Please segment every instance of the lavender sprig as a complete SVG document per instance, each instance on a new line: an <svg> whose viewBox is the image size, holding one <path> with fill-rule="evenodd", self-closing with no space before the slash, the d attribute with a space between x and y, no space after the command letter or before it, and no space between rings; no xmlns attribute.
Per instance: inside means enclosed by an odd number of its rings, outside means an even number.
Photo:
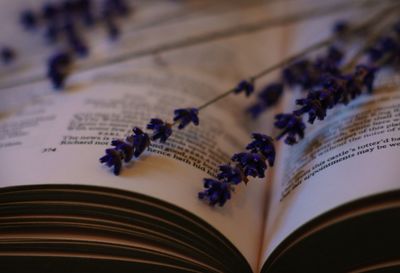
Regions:
<svg viewBox="0 0 400 273"><path fill-rule="evenodd" d="M120 30L115 21L130 14L131 8L126 0L107 0L101 1L97 6L97 2L92 0L66 0L58 3L46 2L39 11L29 10L24 10L20 16L20 22L26 31L35 31L41 33L48 44L52 46L66 48L61 52L55 53L50 59L57 58L57 55L67 52L70 56L71 62L76 58L83 58L89 55L90 49L85 40L85 32L92 28L96 24L104 26L111 40L116 40L120 35ZM48 71L51 71L47 75L55 89L62 89L69 74L65 73L54 72L54 69L48 61Z"/></svg>
<svg viewBox="0 0 400 273"><path fill-rule="evenodd" d="M178 129L182 129L191 123L198 126L199 122L198 115L200 111L231 94L245 93L247 97L254 93L256 81L262 77L279 68L293 69L283 74L282 80L266 88L262 98L265 99L258 108L262 108L279 100L285 84L289 85L298 84L304 88L313 88L305 98L298 101L299 109L292 113L278 115L275 125L283 131L276 137L279 139L284 138L286 143L291 145L297 143L304 135L305 125L302 119L302 115L309 114L309 123L313 123L317 118L321 120L325 118L327 110L339 103L346 103L360 94L364 88L372 90L373 82L376 69L369 66L358 66L353 74L346 74L338 67L343 56L342 52L331 46L325 56L317 58L315 62L296 62L301 58L313 51L332 44L339 38L336 34L331 37L308 47L299 53L284 60L239 83L233 88L227 91L196 108L175 109L174 121L170 123L159 119L151 119L146 129L152 130L151 136L140 130L146 141L146 145L142 146L141 153L154 141L166 142L173 132L172 127L178 124ZM198 197L206 201L211 205L224 205L230 199L236 185L248 182L248 177L254 177L263 178L267 169L273 166L275 158L275 149L272 137L254 132L252 142L246 146L246 151L233 155L230 163L219 166L219 172L216 179L205 178L204 183L205 190L200 192ZM137 148L130 141L134 136L126 138L126 144L122 145L122 141L114 142L114 148L106 149L106 155L99 160L110 167L114 167L114 174L119 175L122 164L127 158L131 159ZM350 28L340 36L360 33L387 14L387 8L370 20L356 27Z"/></svg>
<svg viewBox="0 0 400 273"><path fill-rule="evenodd" d="M0 56L2 63L6 65L10 64L14 61L16 57L16 53L14 49L10 47L6 46L5 46L0 49Z"/></svg>
<svg viewBox="0 0 400 273"><path fill-rule="evenodd" d="M165 143L173 133L172 127L175 123L169 123L157 118L152 118L145 128L152 132L150 134L137 127L132 128L133 134L129 136L124 140L113 140L111 144L115 148L109 148L105 150L105 155L100 158L100 163L104 163L108 167L113 168L113 172L115 175L119 175L121 170L123 161L126 163L130 161L133 157L137 158L150 146L152 142L156 142ZM198 110L194 108L187 108L185 109L179 109L175 110L175 116L174 121L179 124L178 129L182 129L191 123L195 125L199 125Z"/></svg>
<svg viewBox="0 0 400 273"><path fill-rule="evenodd" d="M308 114L309 117L308 122L312 124L316 119L323 120L327 114L327 110L332 108L340 103L347 104L350 100L354 99L364 91L370 94L373 90L373 85L377 71L381 67L388 64L398 63L398 59L392 62L394 56L398 57L398 50L400 47L400 34L398 40L395 44L391 41L390 46L381 46L380 50L379 57L369 64L361 64L356 66L353 73L347 74L347 70L351 68L356 61L362 54L356 54L354 58L350 61L350 65L342 69L338 68L336 60L341 59L342 55L332 51L327 55L332 57L331 62L335 62L333 66L320 65L315 67L320 68L320 74L315 83L308 85L308 82L296 81L295 77L291 77L292 83L299 83L304 87L313 86L305 98L296 100L300 108L288 114L277 114L276 119L275 126L282 130L275 139L279 140L284 138L286 144L291 145L295 144L304 137L306 126L302 119L303 115ZM199 198L206 201L212 206L217 204L214 199L215 194L223 201L218 203L222 207L230 198L235 186L239 183L223 179L224 175L218 174L217 180L213 180L213 187L211 188L205 184L205 189L198 194ZM247 153L234 154L233 160L245 163L248 170L244 170L242 164L239 169L242 175L250 175L256 177L264 177L263 169L264 165ZM307 73L307 63L300 63L297 68L303 69L303 74L299 74L301 81L303 76ZM270 158L275 158L275 152L271 140L267 147L273 151ZM394 27L394 29L399 35L398 28ZM305 79L310 79L309 75L306 75ZM317 64L323 64L324 62L318 61ZM365 53L365 47L360 52ZM270 87L265 90L274 90ZM258 135L253 133L253 138L256 139L255 135ZM251 143L246 147L252 147ZM229 198L221 199L228 196ZM207 177L204 181L208 181ZM220 189L224 189L223 193Z"/></svg>
<svg viewBox="0 0 400 273"><path fill-rule="evenodd" d="M230 198L235 186L243 182L247 185L249 176L253 177L264 178L266 170L274 164L276 153L272 138L266 135L257 133L253 133L253 141L246 146L246 152L238 153L232 156L230 164L218 166L220 171L217 175L217 179L204 178L204 185L205 189L198 194L199 198L206 201L213 206L218 203L222 207Z"/></svg>

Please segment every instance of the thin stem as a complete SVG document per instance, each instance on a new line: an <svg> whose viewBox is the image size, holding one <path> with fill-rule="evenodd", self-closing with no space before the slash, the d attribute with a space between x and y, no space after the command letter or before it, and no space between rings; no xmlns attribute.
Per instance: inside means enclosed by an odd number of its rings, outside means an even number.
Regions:
<svg viewBox="0 0 400 273"><path fill-rule="evenodd" d="M197 108L199 111L216 102L226 97L235 91L235 88L233 88L219 95L207 102Z"/></svg>
<svg viewBox="0 0 400 273"><path fill-rule="evenodd" d="M333 43L337 38L336 34L332 36L307 47L301 51L269 67L250 77L249 76L249 81L254 82L257 80L278 69L286 66L298 59L303 57L312 52L318 49L320 49ZM397 5L392 5L384 9L380 12L375 15L370 19L351 29L347 31L346 35L358 33L363 31L374 25L389 13L393 11L400 4L395 4ZM197 108L199 111L204 109L210 105L215 103L221 100L229 95L235 91L235 88L233 88L215 97Z"/></svg>

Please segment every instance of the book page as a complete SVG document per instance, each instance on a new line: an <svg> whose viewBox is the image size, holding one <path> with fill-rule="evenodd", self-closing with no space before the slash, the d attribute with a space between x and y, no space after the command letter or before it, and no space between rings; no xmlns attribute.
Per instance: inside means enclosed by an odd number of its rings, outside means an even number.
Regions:
<svg viewBox="0 0 400 273"><path fill-rule="evenodd" d="M126 137L134 126L144 127L153 116L170 121L175 108L198 106L231 88L248 75L249 71L259 71L268 63L277 62L282 29L275 28L248 35L230 38L206 44L107 66L72 75L66 91L55 92L49 89L47 82L42 81L7 89L0 90L0 187L21 185L57 183L94 185L116 188L152 196L174 204L191 212L203 219L224 234L239 250L255 270L257 265L263 221L263 206L267 184L262 180L254 180L248 187L240 184L231 200L222 208L212 208L197 198L197 193L203 189L203 178L215 176L218 165L228 162L232 155L243 150L250 139L249 120L245 113L246 101L244 94L232 96L200 112L200 127L190 126L181 131L174 129L174 134L165 145L156 143L143 155L125 166L120 176L114 176L110 169L100 164L99 160L112 139ZM252 39L255 43L249 44L247 39Z"/></svg>
<svg viewBox="0 0 400 273"><path fill-rule="evenodd" d="M320 13L308 11L310 0L305 0L303 6L297 1L271 1L271 6L246 8L244 13L239 8L223 15L213 14L208 17L188 17L184 23L180 22L143 32L142 36L135 34L127 35L125 48L111 48L96 55L67 82L69 87L66 92L52 93L47 82L39 80L12 88L0 90L0 187L33 184L60 183L96 185L121 189L146 194L169 202L186 209L202 218L224 234L243 254L255 271L257 264L263 231L266 184L261 180L254 180L248 186L240 185L229 203L223 209L211 208L197 199L197 193L203 189L202 179L214 175L219 164L228 162L232 154L242 151L250 139L251 128L255 127L244 113L245 105L243 96L232 97L209 108L200 114L201 125L197 127L191 126L183 131L176 132L166 145L155 144L139 159L126 166L120 176L116 177L98 161L112 139L125 137L133 126L144 127L151 117L170 119L175 108L198 106L235 85L240 80L260 71L268 65L279 61L286 55L290 43L287 31L296 20L306 20ZM120 57L111 52L124 52ZM301 16L294 16L299 12L307 12ZM192 26L183 30L188 23ZM25 82L18 78L18 84Z"/></svg>
<svg viewBox="0 0 400 273"><path fill-rule="evenodd" d="M356 99L346 106L341 105L329 111L326 120L308 126L305 138L294 146L281 145L276 174L271 185L263 251L263 263L279 244L293 232L307 222L332 209L352 201L370 196L400 189L399 179L400 171L397 165L400 159L400 93L398 77L386 73L377 79L377 89L373 95L364 95Z"/></svg>
<svg viewBox="0 0 400 273"><path fill-rule="evenodd" d="M283 147L280 158L277 179L273 181L266 231L266 246L264 254L265 260L277 245L296 229L306 222L331 209L351 201L376 194L400 189L398 178L400 173L397 163L400 158L400 97L398 83L392 87L383 89L380 93L372 96L364 96L346 106L344 106L329 114L329 118L321 124L316 124L312 129L308 130L306 138L297 145L290 147Z"/></svg>

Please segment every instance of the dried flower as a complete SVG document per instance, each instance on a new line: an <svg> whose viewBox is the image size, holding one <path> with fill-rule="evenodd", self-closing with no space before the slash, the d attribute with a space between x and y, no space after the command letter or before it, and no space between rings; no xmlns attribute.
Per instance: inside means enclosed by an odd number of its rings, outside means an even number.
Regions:
<svg viewBox="0 0 400 273"><path fill-rule="evenodd" d="M92 1L90 0L80 0L81 10L81 16L85 25L88 26L93 26L95 22L92 10Z"/></svg>
<svg viewBox="0 0 400 273"><path fill-rule="evenodd" d="M341 21L336 22L333 27L333 33L339 36L343 36L349 30L350 26L349 22L341 20Z"/></svg>
<svg viewBox="0 0 400 273"><path fill-rule="evenodd" d="M274 83L267 85L258 95L258 99L256 103L251 106L247 109L247 112L250 113L253 118L256 118L262 113L270 107L276 105L279 101L282 96L284 87L282 83Z"/></svg>
<svg viewBox="0 0 400 273"><path fill-rule="evenodd" d="M61 52L56 54L49 59L48 64L48 70L47 75L51 81L55 89L59 89L63 87L65 82L65 80L68 74L68 69L71 63L71 58L69 54L64 52Z"/></svg>
<svg viewBox="0 0 400 273"><path fill-rule="evenodd" d="M165 122L160 119L154 118L153 118L147 126L147 129L153 130L153 134L151 137L152 140L157 140L158 138L161 143L165 143L167 139L171 136L172 132L171 124Z"/></svg>
<svg viewBox="0 0 400 273"><path fill-rule="evenodd" d="M233 155L231 159L232 161L237 163L243 171L246 176L258 177L261 178L265 177L265 172L267 168L267 166L265 162L265 158L261 155L257 153L253 153L241 152L243 153L238 153Z"/></svg>
<svg viewBox="0 0 400 273"><path fill-rule="evenodd" d="M130 137L130 143L131 141L134 149L134 155L136 158L139 157L150 144L150 138L148 134L143 132L140 128L136 127L134 127L133 130L134 134L131 136Z"/></svg>
<svg viewBox="0 0 400 273"><path fill-rule="evenodd" d="M220 171L217 176L218 180L219 180L226 183L238 184L246 179L243 174L242 170L238 167L232 166L228 164L224 165L220 165L219 168Z"/></svg>
<svg viewBox="0 0 400 273"><path fill-rule="evenodd" d="M105 163L109 167L114 167L114 174L119 176L122 166L122 160L127 163L127 162L131 161L133 156L138 157L143 153L145 149L149 147L150 143L150 138L148 134L143 132L140 128L136 127L133 130L133 134L127 137L126 137L125 141L119 139L111 141L111 145L115 148L106 149L106 155L100 158L100 163Z"/></svg>
<svg viewBox="0 0 400 273"><path fill-rule="evenodd" d="M282 76L284 83L290 85L288 86L293 86L298 85L305 89L311 88L315 81L316 76L315 74L315 70L312 63L307 60L301 60L294 63L286 68L282 72Z"/></svg>
<svg viewBox="0 0 400 273"><path fill-rule="evenodd" d="M122 0L107 0L105 3L105 8L109 10L114 14L121 16L125 16L129 15L130 11L130 7L128 5L126 1Z"/></svg>
<svg viewBox="0 0 400 273"><path fill-rule="evenodd" d="M59 13L59 10L55 4L50 3L46 3L42 8L42 15L45 20L50 21L51 21L56 18L56 17Z"/></svg>
<svg viewBox="0 0 400 273"><path fill-rule="evenodd" d="M184 128L191 123L192 123L197 126L198 124L199 126L198 109L194 108L186 108L184 109L177 109L174 111L174 115L175 115L173 120L175 121L179 121L178 129L182 129Z"/></svg>
<svg viewBox="0 0 400 273"><path fill-rule="evenodd" d="M116 24L117 17L127 16L130 12L130 8L127 1L123 0L105 0L96 5L97 1L87 0L67 0L59 2L49 2L43 5L40 11L36 13L31 10L27 10L21 13L20 18L21 24L27 29L32 29L40 26L45 39L50 44L68 48L75 54L70 56L71 60L77 56L84 57L88 55L89 49L84 39L85 36L83 32L84 27L93 26L95 22L100 22L104 23L111 38L115 39L119 37L120 32ZM63 88L67 74L50 66L47 73L55 89L59 89ZM96 14L97 10L103 13L104 14Z"/></svg>
<svg viewBox="0 0 400 273"><path fill-rule="evenodd" d="M109 148L111 149L106 149L106 155L100 158L100 162L103 163L105 163L109 168L114 167L113 172L115 175L119 175L121 170L122 164L122 160L123 156L119 150L113 149Z"/></svg>
<svg viewBox="0 0 400 273"><path fill-rule="evenodd" d="M286 136L285 141L286 144L291 145L295 144L299 141L298 140L303 138L304 136L304 131L306 127L301 118L301 117L298 116L294 114L279 114L274 118L276 119L275 124L276 127L283 130L277 137L278 140L285 136Z"/></svg>
<svg viewBox="0 0 400 273"><path fill-rule="evenodd" d="M132 159L133 155L133 148L132 143L129 142L130 139L128 137L127 141L128 140L127 142L120 140L113 140L111 144L111 145L115 147L115 149L121 152L123 156L122 158L123 158L125 162L129 162Z"/></svg>
<svg viewBox="0 0 400 273"><path fill-rule="evenodd" d="M320 81L321 76L327 73L330 74L338 74L340 71L339 66L343 59L344 55L344 53L336 47L332 46L330 46L325 56L319 56L315 61L314 66L316 70L315 72L318 76L315 77L316 81L315 83L318 84L319 79Z"/></svg>
<svg viewBox="0 0 400 273"><path fill-rule="evenodd" d="M269 165L272 167L274 164L276 152L275 154L275 148L273 143L273 139L269 136L263 134L257 133L253 133L252 136L253 137L253 141L249 143L245 148L253 153L259 153L263 155L268 161Z"/></svg>
<svg viewBox="0 0 400 273"><path fill-rule="evenodd" d="M320 95L320 91L315 91L317 92L310 91L307 97L303 99L299 99L295 102L299 105L303 107L298 110L294 111L295 116L300 116L306 113L308 113L309 117L308 122L312 124L315 120L317 117L319 120L323 120L326 116L327 105L322 102L322 99ZM329 99L329 96L326 97Z"/></svg>
<svg viewBox="0 0 400 273"><path fill-rule="evenodd" d="M247 80L242 80L236 87L221 94L197 108L181 108L174 111L174 123L170 124L158 118L151 119L146 128L152 131L151 137L136 126L133 130L134 134L127 137L125 141L115 140L111 143L115 148L106 150L106 155L99 160L110 167L114 167L114 173L119 174L123 159L126 163L134 157L139 157L153 140L163 143L172 135L172 126L177 125L181 130L191 123L199 125L198 115L199 111L233 93L237 94L243 92L249 97L254 91L255 81L285 63L292 63L282 71L280 80L265 87L258 96L259 101L247 110L256 117L264 110L278 102L282 95L285 85L301 87L308 92L306 97L297 100L298 109L288 114L282 114L276 115L275 126L283 131L275 139L285 139L285 143L293 145L303 138L306 126L303 120L303 115L308 114L308 123L312 123L317 119L322 120L327 116L327 111L339 103L346 103L360 94L365 90L372 91L376 72L381 65L376 63L372 65L358 65L352 73L347 73L348 68L354 66L353 60L344 68L339 67L345 54L332 44L324 55L318 57L313 61L302 59L306 53L330 42L332 38L309 47L301 53L264 70ZM276 153L272 137L258 133L253 133L252 140L246 147L247 151L234 154L231 158L231 162L220 166L215 179L204 179L204 190L199 193L198 197L213 206L217 204L223 206L230 198L235 186L243 182L247 184L249 176L253 177L264 178L267 168L274 165ZM382 60L383 56L398 56L398 40L387 39L381 41L377 49L381 54L378 59ZM118 13L115 5L119 5L119 1L108 0L110 7L106 14L110 20ZM345 25L338 25L335 30L337 34L350 32Z"/></svg>
<svg viewBox="0 0 400 273"><path fill-rule="evenodd" d="M30 30L34 29L37 27L38 21L37 23L37 18L33 11L31 10L26 10L22 12L20 16L20 22L23 26L25 29Z"/></svg>
<svg viewBox="0 0 400 273"><path fill-rule="evenodd" d="M250 96L254 91L255 90L254 83L253 81L243 80L235 87L234 92L234 93L238 94L242 92L245 92L246 96Z"/></svg>
<svg viewBox="0 0 400 273"><path fill-rule="evenodd" d="M204 186L205 190L199 193L198 197L203 200L207 200L211 206L213 206L217 204L219 204L219 206L223 206L231 197L232 188L231 184L212 179L204 179Z"/></svg>
<svg viewBox="0 0 400 273"><path fill-rule="evenodd" d="M3 47L2 49L1 47L0 53L1 61L6 65L11 63L15 60L16 54L14 50L12 48L8 47Z"/></svg>
<svg viewBox="0 0 400 273"><path fill-rule="evenodd" d="M368 51L370 61L374 63L384 61L389 64L398 63L400 58L399 49L400 51L400 45L398 40L393 37L389 36L382 36L377 42L376 44L371 47Z"/></svg>

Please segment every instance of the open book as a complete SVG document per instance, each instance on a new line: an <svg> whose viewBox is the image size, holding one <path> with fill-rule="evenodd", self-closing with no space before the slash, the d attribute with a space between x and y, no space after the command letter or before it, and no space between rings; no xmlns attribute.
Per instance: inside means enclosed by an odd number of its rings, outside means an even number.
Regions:
<svg viewBox="0 0 400 273"><path fill-rule="evenodd" d="M110 55L97 53L86 63L79 64L65 92L53 92L34 68L20 72L16 66L12 76L2 78L0 99L0 272L238 272L370 272L384 268L393 269L400 266L399 236L400 220L400 167L400 96L395 78L383 78L377 95L361 97L348 105L330 112L327 120L309 128L304 139L294 147L278 146L276 168L269 170L267 179L255 179L238 187L231 201L221 208L209 206L197 198L197 193L202 190L202 179L215 175L219 164L228 162L231 155L244 149L252 131L273 134L272 117L277 112L290 109L298 93L288 92L279 108L252 122L244 111L249 104L243 96L230 97L201 113L199 126L175 132L166 144L153 144L144 156L128 165L118 177L97 162L112 139L125 137L134 126L144 126L151 117L169 118L175 108L197 106L234 85L239 80L329 35L330 24L339 18L360 18L373 12L373 8L343 1L286 1L235 3L226 10L209 1L196 13L158 25L149 19L145 32L139 28L127 33ZM176 15L177 1L169 1L164 8ZM152 48L151 37L144 33L158 37ZM147 16L161 16L156 11ZM134 37L148 37L142 41Z"/></svg>

